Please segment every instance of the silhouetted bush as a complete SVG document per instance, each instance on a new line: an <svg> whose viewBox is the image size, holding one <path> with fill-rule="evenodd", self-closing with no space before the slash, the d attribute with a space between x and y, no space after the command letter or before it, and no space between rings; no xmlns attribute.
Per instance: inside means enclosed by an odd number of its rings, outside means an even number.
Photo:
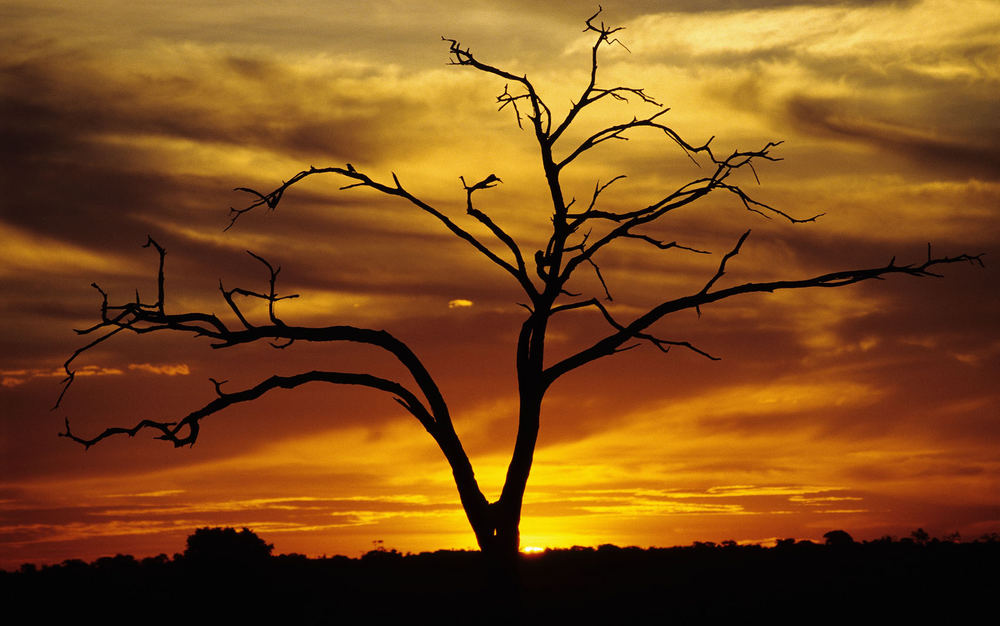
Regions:
<svg viewBox="0 0 1000 626"><path fill-rule="evenodd" d="M840 546L853 545L854 541L850 534L842 530L833 530L824 534L823 536L827 545L832 546Z"/></svg>
<svg viewBox="0 0 1000 626"><path fill-rule="evenodd" d="M245 527L239 532L230 527L222 528L212 528L206 527L198 529L187 538L187 547L183 555L185 559L195 563L223 565L258 565L269 558L274 546L269 544Z"/></svg>

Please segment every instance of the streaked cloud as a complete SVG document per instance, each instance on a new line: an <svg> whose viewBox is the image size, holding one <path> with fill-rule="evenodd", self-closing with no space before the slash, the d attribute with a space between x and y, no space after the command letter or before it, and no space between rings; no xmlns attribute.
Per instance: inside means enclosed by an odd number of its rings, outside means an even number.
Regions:
<svg viewBox="0 0 1000 626"><path fill-rule="evenodd" d="M31 379L40 378L65 378L67 373L63 369L52 368L54 369L34 369L0 370L0 374L3 378L3 386L16 386ZM76 370L75 374L82 377L99 376L119 376L124 374L123 369L112 367L105 367L94 365L86 365Z"/></svg>
<svg viewBox="0 0 1000 626"><path fill-rule="evenodd" d="M133 363L128 366L129 371L139 371L152 374L171 376L182 375L190 375L190 369L187 364L169 364L155 365L148 363L143 363L139 364Z"/></svg>

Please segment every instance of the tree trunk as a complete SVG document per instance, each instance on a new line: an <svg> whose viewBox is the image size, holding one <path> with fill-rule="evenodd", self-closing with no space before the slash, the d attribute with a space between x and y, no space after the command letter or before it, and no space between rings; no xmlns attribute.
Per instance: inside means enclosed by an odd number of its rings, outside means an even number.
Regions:
<svg viewBox="0 0 1000 626"><path fill-rule="evenodd" d="M492 533L484 540L479 543L482 555L484 587L481 606L490 611L489 618L496 623L516 623L522 615L522 588L520 572L519 534L517 521L507 516L500 515L501 522L493 524ZM496 510L499 503L494 503L490 508ZM477 531L477 537L482 536Z"/></svg>

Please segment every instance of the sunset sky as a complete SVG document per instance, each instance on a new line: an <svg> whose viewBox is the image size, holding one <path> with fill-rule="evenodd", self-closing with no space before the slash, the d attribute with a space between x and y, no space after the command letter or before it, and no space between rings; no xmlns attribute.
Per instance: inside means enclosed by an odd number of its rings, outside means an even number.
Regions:
<svg viewBox="0 0 1000 626"><path fill-rule="evenodd" d="M446 462L428 434L385 393L310 385L229 409L205 420L196 446L178 449L147 434L109 439L88 450L58 435L68 417L76 434L182 416L214 399L210 376L242 389L270 376L332 367L395 377L400 367L364 346L297 345L282 351L263 345L212 351L207 340L161 333L115 337L78 359L80 374L56 412L63 360L88 340L73 333L99 321L98 283L116 301L155 300L157 254L141 247L149 234L166 249L167 310L229 313L218 286L266 290L267 272L246 249L282 266L278 289L301 297L277 304L283 320L300 325L344 324L388 330L411 346L437 379L487 497L497 497L513 442L517 402L513 357L524 298L511 278L415 208L365 189L338 190L342 179L314 177L289 190L277 211L247 214L228 232L228 208L248 201L235 187L269 190L308 166L353 166L384 182L395 172L408 190L471 228L461 182L496 174L504 183L477 197L481 208L531 252L544 246L551 220L533 136L494 102L504 82L448 62L447 37L458 39L482 60L530 79L559 116L587 83L591 37L581 31L596 3L457 1L164 2L0 0L0 311L0 568L122 553L143 556L183 551L184 537L202 526L249 526L283 553L360 555L378 540L403 552L475 546ZM753 232L727 272L725 284L806 277L829 271L923 261L928 255L984 254L985 269L963 263L943 267L944 279L897 277L850 287L749 296L668 318L657 331L723 358L715 362L681 349L665 355L648 345L589 365L560 380L548 394L521 526L522 546L683 545L696 540L764 542L845 529L858 539L908 535L915 528L972 539L1000 529L1000 7L995 0L824 2L820 0L605 1L603 20L626 27L602 58L598 84L640 87L672 110L662 119L693 144L710 138L719 154L781 140L778 161L738 180L755 197L800 218L825 213L816 223L794 224L749 213L731 195L712 194L648 232L714 254L696 255L625 240L597 258L622 319L702 286L745 229ZM642 207L704 172L660 133L636 131L585 156L564 175L565 194L586 203L596 183L627 174L601 197L606 209ZM549 333L550 359L569 354L606 332L598 313L578 312L558 319ZM615 102L581 118L567 145L605 126L651 113L650 104ZM591 269L582 268L573 288L594 297L604 293Z"/></svg>

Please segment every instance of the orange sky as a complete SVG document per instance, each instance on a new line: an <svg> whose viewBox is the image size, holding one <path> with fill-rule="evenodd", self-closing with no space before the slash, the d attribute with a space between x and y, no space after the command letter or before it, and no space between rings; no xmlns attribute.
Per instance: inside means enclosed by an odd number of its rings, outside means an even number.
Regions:
<svg viewBox="0 0 1000 626"><path fill-rule="evenodd" d="M306 166L353 164L382 180L393 170L412 192L462 220L465 200L458 176L477 181L494 172L505 183L480 198L480 207L531 251L543 245L548 216L532 137L493 104L504 84L464 68L449 67L442 35L459 39L483 60L530 78L559 113L587 80L589 39L580 29L593 8L572 2L438 2L419 9L409 2L175 2L154 6L110 0L80 3L0 0L0 61L2 349L0 353L0 567L126 552L141 555L182 551L184 537L200 525L250 526L282 552L359 555L377 540L403 551L475 546L443 457L421 427L385 395L363 390L304 386L207 418L194 448L177 450L148 436L107 440L89 451L56 436L67 416L81 435L147 418L178 418L213 398L210 376L244 387L272 373L290 374L322 365L393 375L393 364L356 346L297 346L282 352L259 345L219 351L192 337L119 337L84 355L81 375L57 412L61 362L82 342L71 331L96 322L100 300L92 281L120 300L155 291L156 255L139 247L150 233L167 249L167 304L180 309L226 312L217 283L264 290L267 276L247 248L283 266L279 290L302 297L280 304L283 318L304 325L348 324L391 330L419 354L441 386L486 495L497 497L512 443L516 402L512 347L522 315L515 284L427 216L365 190L336 191L340 180L311 179L291 190L276 213L248 215L226 233L227 208L245 201L233 187L271 188ZM719 154L782 139L782 162L758 167L762 185L740 180L759 199L799 216L827 213L816 223L794 225L748 213L731 197L712 197L663 223L651 234L715 253L708 258L626 242L598 259L621 316L701 286L744 229L754 232L724 278L735 284L922 259L929 241L940 255L987 252L985 269L948 265L943 280L900 278L848 288L744 297L670 320L660 331L724 358L716 363L682 350L665 355L648 346L592 364L562 379L548 394L521 528L523 545L676 545L698 540L767 541L777 537L816 538L837 527L863 539L924 529L971 538L1000 529L1000 287L993 257L1000 239L1000 4L989 2L680 1L606 4L604 19L624 25L624 48L606 48L600 83L639 86L672 109L665 121L693 143L714 135ZM628 174L601 198L609 210L645 204L702 172L659 134L634 132L629 140L595 150L565 176L567 195L587 200L596 181ZM550 354L566 355L602 329L583 313L551 329ZM578 136L650 111L617 102L580 119ZM582 271L576 289L600 295L598 280Z"/></svg>

